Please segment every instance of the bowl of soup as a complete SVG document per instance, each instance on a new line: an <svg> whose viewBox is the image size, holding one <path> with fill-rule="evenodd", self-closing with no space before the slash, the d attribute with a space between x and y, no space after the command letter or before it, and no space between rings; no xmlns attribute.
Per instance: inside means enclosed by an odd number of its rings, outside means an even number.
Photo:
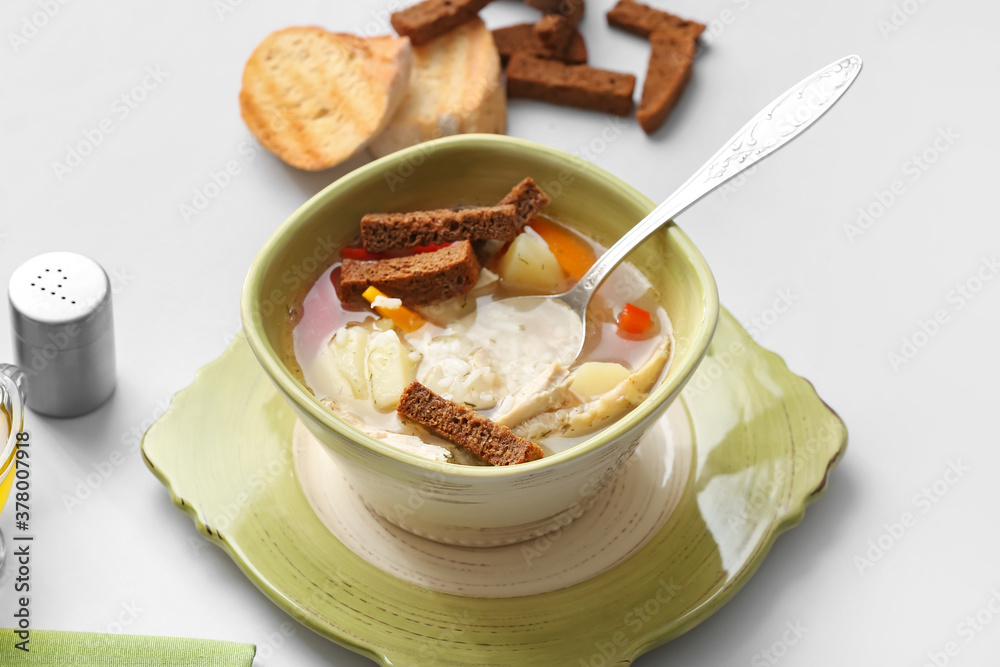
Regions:
<svg viewBox="0 0 1000 667"><path fill-rule="evenodd" d="M370 510L401 528L435 541L472 546L509 544L539 536L583 513L633 452L644 432L675 400L705 354L718 320L717 286L704 259L681 229L671 222L647 239L600 287L588 313L586 344L579 358L566 351L572 332L550 329L544 314L502 315L503 335L496 336L497 322L483 336L475 314L508 295L556 293L571 285L586 266L586 256L596 257L654 208L654 203L612 175L579 158L532 142L498 135L462 135L420 144L365 165L327 187L290 216L266 243L251 266L241 297L241 315L248 342L262 367L308 431L320 441ZM461 296L410 307L421 323L412 331L382 314L401 304L390 294L375 298L377 310L340 302L337 281L345 258L357 259L360 220L367 214L494 206L525 178L531 178L551 201L510 242L476 242L480 268L475 285ZM393 405L402 386L414 380L464 408L499 423L541 447L542 458L508 466L488 466L463 449L397 414Z"/></svg>

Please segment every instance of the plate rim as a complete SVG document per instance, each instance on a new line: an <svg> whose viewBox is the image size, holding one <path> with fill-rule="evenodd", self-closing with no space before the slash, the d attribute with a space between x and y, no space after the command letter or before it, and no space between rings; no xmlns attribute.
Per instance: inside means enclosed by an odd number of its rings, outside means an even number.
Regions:
<svg viewBox="0 0 1000 667"><path fill-rule="evenodd" d="M640 656L665 644L699 625L733 598L759 569L778 538L803 520L807 509L826 492L832 472L845 455L849 438L846 424L836 411L818 395L812 382L793 372L781 356L759 345L726 309L720 308L720 321L729 320L746 338L753 354L769 356L779 362L783 371L805 382L810 393L818 400L827 414L839 427L841 434L815 486L798 500L793 496L785 510L770 523L769 528L757 541L754 552L731 578L693 608L660 624L654 631L657 635L654 639L627 647L620 664L629 664ZM345 630L333 624L323 623L320 615L307 613L262 574L253 564L253 557L239 545L229 541L221 531L214 529L203 521L196 506L179 495L167 472L158 467L150 455L148 434L177 410L178 399L195 388L201 378L231 353L242 339L248 345L241 330L234 340L217 358L199 368L192 383L175 394L167 409L142 437L141 451L143 460L154 475L167 489L173 504L190 516L202 535L222 549L261 592L292 618L322 636L385 667L393 666L390 653L384 654L357 640ZM693 451L698 452L699 443L688 401L683 393L680 397L692 428ZM685 488L690 486L697 474L698 464L693 461ZM463 596L432 591L436 595L463 600ZM406 585L428 591L432 590L400 579ZM630 559L615 566L609 571L628 566ZM537 594L543 596L556 594L561 591ZM304 494L300 486L296 484L297 493ZM278 394L278 390L271 383L271 390ZM493 599L471 597L476 600Z"/></svg>

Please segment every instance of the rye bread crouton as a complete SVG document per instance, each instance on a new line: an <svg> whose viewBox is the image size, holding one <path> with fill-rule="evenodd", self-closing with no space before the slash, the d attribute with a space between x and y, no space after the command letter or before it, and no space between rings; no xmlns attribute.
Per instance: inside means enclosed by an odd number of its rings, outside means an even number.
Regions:
<svg viewBox="0 0 1000 667"><path fill-rule="evenodd" d="M409 37L414 46L422 45L447 32L476 16L492 0L427 0L391 14L390 22L399 35Z"/></svg>
<svg viewBox="0 0 1000 667"><path fill-rule="evenodd" d="M360 223L362 244L367 251L377 253L392 249L438 244L464 240L474 241L492 239L510 241L519 233L520 229L517 207L511 203L507 205L453 210L446 209L403 213L376 213L363 216Z"/></svg>
<svg viewBox="0 0 1000 667"><path fill-rule="evenodd" d="M572 27L577 27L582 19L585 8L585 0L525 0L525 4L550 14L555 14L566 18Z"/></svg>
<svg viewBox="0 0 1000 667"><path fill-rule="evenodd" d="M367 287L374 286L390 297L401 299L407 305L424 305L442 301L465 294L477 283L480 267L470 241L459 241L436 251L373 261L364 261L345 258L342 264L339 294L341 301L352 305L365 307L369 304L361 295Z"/></svg>
<svg viewBox="0 0 1000 667"><path fill-rule="evenodd" d="M453 210L447 209L402 213L378 213L364 215L361 221L361 239L365 250L375 253L462 240L477 241L487 240L512 241L541 209L551 201L530 177L521 181L495 206Z"/></svg>
<svg viewBox="0 0 1000 667"><path fill-rule="evenodd" d="M620 0L607 14L607 20L610 25L619 28L636 35L647 38L655 32L662 30L673 32L686 32L691 34L694 39L698 38L706 28L704 24L691 20L685 19L661 10L645 5L634 0Z"/></svg>
<svg viewBox="0 0 1000 667"><path fill-rule="evenodd" d="M696 47L695 37L688 31L658 31L649 36L652 48L641 100L636 115L641 127L647 134L651 134L661 126L680 98L691 76Z"/></svg>
<svg viewBox="0 0 1000 667"><path fill-rule="evenodd" d="M556 14L548 14L538 21L533 28L535 34L547 49L560 56L566 53L573 39L574 35L578 34L575 28L570 24L566 18Z"/></svg>
<svg viewBox="0 0 1000 667"><path fill-rule="evenodd" d="M508 427L497 424L465 406L439 396L415 380L402 393L397 409L397 413L414 421L436 434L468 450L484 461L495 466L513 465L541 459L544 454L538 445L514 434Z"/></svg>
<svg viewBox="0 0 1000 667"><path fill-rule="evenodd" d="M514 53L521 53L535 57L556 60L570 64L582 64L587 62L588 55L584 40L578 31L574 31L569 43L564 52L558 53L546 46L535 32L534 24L525 23L500 28L493 31L493 37L503 64L507 64Z"/></svg>
<svg viewBox="0 0 1000 667"><path fill-rule="evenodd" d="M496 206L515 205L517 210L518 226L518 231L531 221L540 210L551 202L551 198L536 184L532 178L528 177L518 183Z"/></svg>
<svg viewBox="0 0 1000 667"><path fill-rule="evenodd" d="M539 59L517 53L510 60L507 73L508 96L512 98L521 97L624 116L631 111L636 80L633 75L594 68L587 65L566 65L556 61Z"/></svg>

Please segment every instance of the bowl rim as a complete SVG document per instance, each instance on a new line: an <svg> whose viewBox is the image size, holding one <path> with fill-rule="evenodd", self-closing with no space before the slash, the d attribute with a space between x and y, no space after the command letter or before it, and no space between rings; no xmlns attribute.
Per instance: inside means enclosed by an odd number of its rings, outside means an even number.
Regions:
<svg viewBox="0 0 1000 667"><path fill-rule="evenodd" d="M511 466L468 466L432 461L390 446L352 427L329 410L291 374L261 330L262 318L252 307L262 287L265 270L270 258L293 238L297 227L327 205L341 190L354 183L367 179L375 172L381 174L394 163L404 163L417 152L425 158L431 152L446 152L456 150L485 150L514 147L572 167L594 178L605 180L624 195L652 210L656 204L621 179L577 156L531 141L504 135L486 134L465 134L446 137L415 145L367 163L329 184L299 207L274 231L254 258L242 287L240 308L243 331L256 358L280 391L313 419L346 440L393 461L418 468L430 473L472 478L498 478L536 473L599 450L645 420L672 396L678 394L702 360L714 335L719 316L719 302L716 282L707 262L687 235L672 221L666 224L703 287L703 311L699 337L692 342L691 353L684 359L673 358L672 364L680 364L675 380L660 385L641 403L623 417L586 440L566 450L538 460Z"/></svg>

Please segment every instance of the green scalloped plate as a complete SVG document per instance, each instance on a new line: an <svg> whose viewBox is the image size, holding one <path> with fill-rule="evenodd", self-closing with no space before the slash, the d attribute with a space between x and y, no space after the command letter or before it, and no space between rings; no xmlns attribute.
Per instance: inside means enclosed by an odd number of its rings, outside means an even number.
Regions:
<svg viewBox="0 0 1000 667"><path fill-rule="evenodd" d="M725 310L707 356L681 397L694 437L695 457L682 499L656 534L627 561L582 583L548 593L504 599L453 596L419 587L374 567L341 544L314 514L295 474L290 443L294 417L258 365L241 334L219 359L202 368L193 384L176 395L165 415L150 428L142 441L146 464L170 491L174 503L193 517L199 530L226 551L259 589L297 620L322 635L383 665L622 665L694 627L727 602L758 568L777 536L801 521L806 506L823 492L829 472L846 450L846 427L806 380L790 372L780 357L758 346Z"/></svg>

